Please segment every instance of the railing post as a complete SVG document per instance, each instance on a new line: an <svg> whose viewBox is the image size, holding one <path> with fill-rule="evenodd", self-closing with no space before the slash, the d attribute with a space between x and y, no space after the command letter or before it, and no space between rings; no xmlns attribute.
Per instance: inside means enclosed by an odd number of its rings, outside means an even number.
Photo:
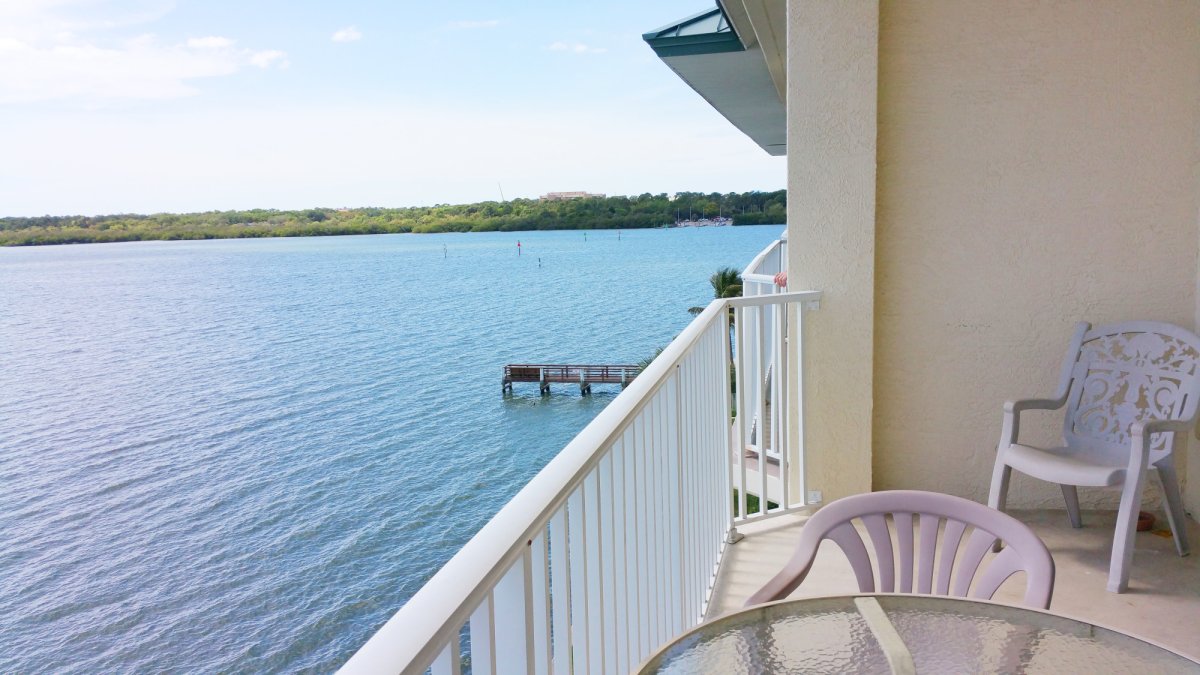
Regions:
<svg viewBox="0 0 1200 675"><path fill-rule="evenodd" d="M777 307L776 326L776 365L773 378L775 397L773 420L775 427L774 437L780 462L781 506L786 510L791 508L790 484L791 480L790 443L790 425L791 415L789 394L788 343L789 307L786 302Z"/></svg>
<svg viewBox="0 0 1200 675"><path fill-rule="evenodd" d="M729 526L725 541L730 544L735 544L743 538L734 525L735 519L734 487L735 483L741 487L737 497L738 514L745 516L744 463L744 451L742 447L744 435L744 415L740 402L737 409L737 424L733 425L723 420L723 428L730 428L730 432L723 434L725 447L724 455L729 466L726 494L727 512ZM741 368L735 368L736 376L731 379L731 370L735 364L733 357L733 344L731 336L730 308L727 301L722 308L722 342L726 356L722 376L722 389L725 402L724 411L726 415L732 412L734 401L730 386L736 383L739 395L738 400L742 399ZM741 473L740 480L734 481L734 457ZM737 344L738 361L741 361L741 342ZM731 437L735 433L736 440L731 445Z"/></svg>
<svg viewBox="0 0 1200 675"><path fill-rule="evenodd" d="M684 581L687 576L687 558L683 534L685 525L684 518L684 482L683 421L680 367L677 363L673 372L676 426L675 424L676 482L678 488L676 492L678 519L672 535L678 540L679 562L680 568L675 576L677 582L674 589L680 599L678 604L680 625L688 626L687 605L684 594L686 586Z"/></svg>

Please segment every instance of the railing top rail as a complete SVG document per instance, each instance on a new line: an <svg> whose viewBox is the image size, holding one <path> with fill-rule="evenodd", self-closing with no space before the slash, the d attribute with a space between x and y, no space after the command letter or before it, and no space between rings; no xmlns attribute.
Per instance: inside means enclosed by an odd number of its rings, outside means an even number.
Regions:
<svg viewBox="0 0 1200 675"><path fill-rule="evenodd" d="M769 284L774 284L774 275L766 274L742 273L743 282L749 282Z"/></svg>
<svg viewBox="0 0 1200 675"><path fill-rule="evenodd" d="M822 295L822 291L797 291L766 295L731 298L727 300L730 307L754 307L783 302L808 302L819 301Z"/></svg>

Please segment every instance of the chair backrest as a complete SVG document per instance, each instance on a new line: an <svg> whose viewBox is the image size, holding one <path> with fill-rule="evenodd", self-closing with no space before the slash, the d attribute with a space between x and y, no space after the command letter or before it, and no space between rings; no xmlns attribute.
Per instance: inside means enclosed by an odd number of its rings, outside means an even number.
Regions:
<svg viewBox="0 0 1200 675"><path fill-rule="evenodd" d="M1190 419L1195 415L1200 396L1200 338L1186 330L1170 324L1157 322L1127 322L1091 328L1087 323L1078 325L1062 374L1070 379L1063 435L1068 446L1101 447L1116 453L1127 453L1130 445L1130 427L1136 422L1160 419ZM1174 433L1154 434L1150 447L1159 454L1171 451L1174 441Z"/></svg>
<svg viewBox="0 0 1200 675"><path fill-rule="evenodd" d="M1049 607L1054 581L1054 562L1046 546L1032 530L1012 517L981 504L951 495L917 491L884 491L851 496L832 502L817 512L803 526L799 542L788 565L749 599L745 606L785 598L805 579L823 539L833 540L845 554L853 570L861 592L891 592L948 595L989 599L1008 578L1020 570L1026 573L1024 604L1045 609ZM878 586L867 548L853 521L860 520L867 531L877 562ZM990 555L997 540L1005 545L999 554ZM962 544L968 526L973 530ZM914 545L919 523L919 538Z"/></svg>

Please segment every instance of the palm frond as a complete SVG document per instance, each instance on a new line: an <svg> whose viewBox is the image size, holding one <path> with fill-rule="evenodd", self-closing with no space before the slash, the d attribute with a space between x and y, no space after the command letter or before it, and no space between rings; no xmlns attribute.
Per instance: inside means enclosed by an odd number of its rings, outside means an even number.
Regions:
<svg viewBox="0 0 1200 675"><path fill-rule="evenodd" d="M742 286L743 282L739 270L732 267L722 267L710 277L710 283L713 289L715 298L719 299L735 297L740 297L742 294Z"/></svg>

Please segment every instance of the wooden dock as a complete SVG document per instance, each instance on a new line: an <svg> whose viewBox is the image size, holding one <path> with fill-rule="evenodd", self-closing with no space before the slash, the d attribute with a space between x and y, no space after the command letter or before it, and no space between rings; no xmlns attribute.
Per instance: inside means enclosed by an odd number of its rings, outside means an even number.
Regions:
<svg viewBox="0 0 1200 675"><path fill-rule="evenodd" d="M541 395L549 395L551 383L579 384L581 395L590 395L592 384L619 384L623 387L633 380L642 370L638 365L575 365L553 364L509 364L504 367L502 383L502 393L511 393L515 382L537 382Z"/></svg>

